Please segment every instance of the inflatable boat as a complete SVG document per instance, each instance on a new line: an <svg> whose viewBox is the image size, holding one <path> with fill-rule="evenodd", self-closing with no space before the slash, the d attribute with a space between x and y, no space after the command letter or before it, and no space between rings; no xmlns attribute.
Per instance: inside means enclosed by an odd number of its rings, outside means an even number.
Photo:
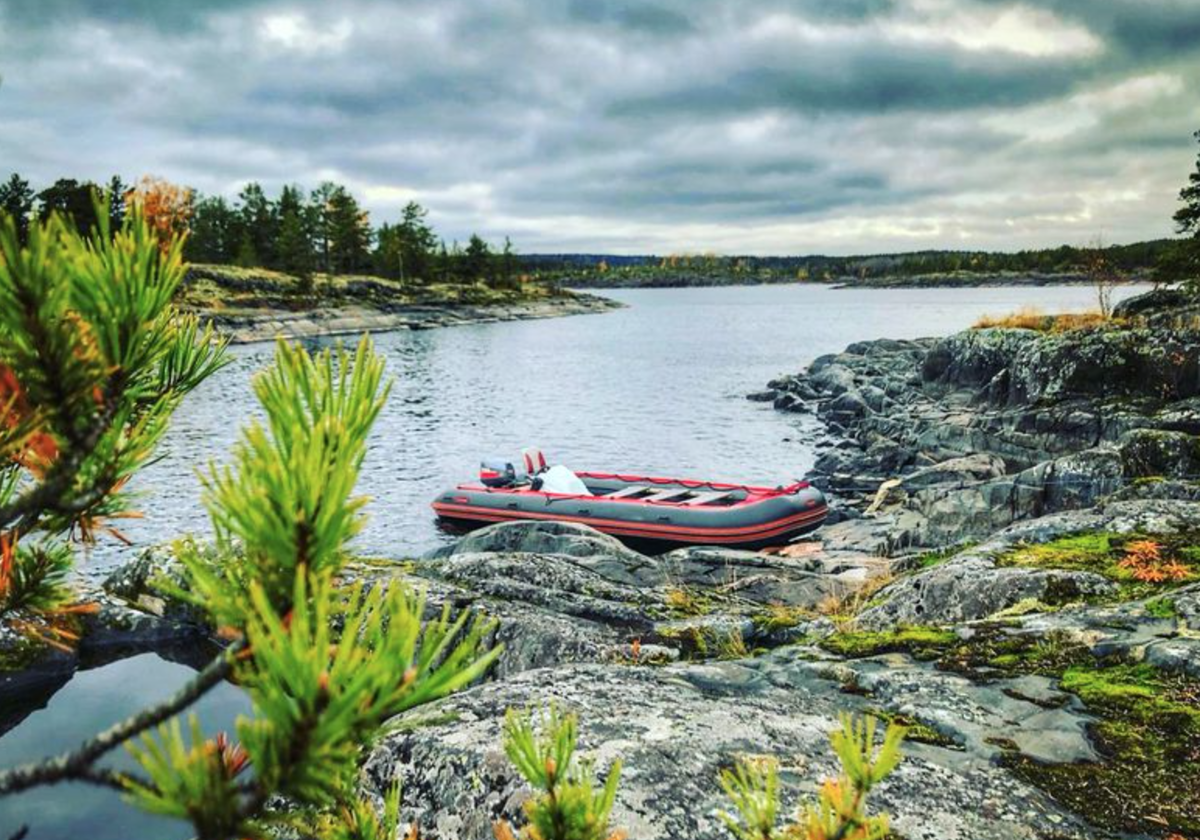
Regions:
<svg viewBox="0 0 1200 840"><path fill-rule="evenodd" d="M705 544L755 548L780 544L819 527L829 513L822 492L803 481L772 488L693 480L595 472L574 472L578 482L570 492L560 492L538 481L538 474L547 471L543 460L539 469L535 458L534 468L522 473L509 464L483 463L479 483L464 483L442 493L431 504L440 521L453 527L468 528L515 520L551 520L577 522L624 539L675 545Z"/></svg>

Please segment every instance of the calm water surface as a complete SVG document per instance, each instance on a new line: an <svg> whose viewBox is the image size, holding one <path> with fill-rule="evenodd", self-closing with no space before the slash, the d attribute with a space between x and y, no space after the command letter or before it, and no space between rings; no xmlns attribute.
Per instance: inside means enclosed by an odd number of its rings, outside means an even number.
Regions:
<svg viewBox="0 0 1200 840"><path fill-rule="evenodd" d="M368 527L358 540L359 551L375 556L398 558L427 550L448 538L438 531L427 503L447 484L472 477L482 456L517 456L524 445L539 445L550 458L577 469L612 470L772 484L803 475L813 464L810 421L743 398L780 374L796 372L821 354L840 351L851 342L881 337L908 338L947 333L969 326L982 314L1003 314L1031 304L1047 312L1091 309L1095 296L1087 287L855 290L791 286L607 291L630 307L607 314L377 335L375 339L397 384L376 427L359 489L373 498ZM144 519L124 522L121 529L141 547L185 532L208 533L195 470L227 455L242 423L257 413L249 378L272 359L270 343L233 348L234 362L190 396L176 416L158 462L141 472L132 486L143 492ZM94 550L87 569L98 575L131 551L107 544Z"/></svg>
<svg viewBox="0 0 1200 840"><path fill-rule="evenodd" d="M147 653L78 673L51 697L0 698L0 767L7 767L61 753L141 708L165 700L193 675L192 668ZM28 840L66 840L73 837L94 840L182 840L191 836L190 827L176 820L144 814L124 804L116 792L79 783L67 783L0 798L0 837L9 838L22 826L29 826ZM208 736L220 731L232 732L236 716L250 713L249 699L234 686L222 683L191 708ZM124 749L117 749L102 765L132 772L138 767Z"/></svg>

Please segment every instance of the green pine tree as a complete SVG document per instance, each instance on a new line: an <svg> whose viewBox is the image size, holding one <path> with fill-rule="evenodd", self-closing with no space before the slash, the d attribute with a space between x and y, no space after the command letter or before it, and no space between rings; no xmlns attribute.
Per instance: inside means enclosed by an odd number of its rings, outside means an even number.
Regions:
<svg viewBox="0 0 1200 840"><path fill-rule="evenodd" d="M1200 156L1198 156L1195 167L1188 177L1188 183L1180 190L1179 199L1183 204L1173 216L1177 232L1187 237L1173 244L1160 258L1156 270L1155 279L1160 282L1183 282L1185 287L1191 294L1200 295ZM1200 130L1193 135L1200 142Z"/></svg>
<svg viewBox="0 0 1200 840"><path fill-rule="evenodd" d="M34 194L29 182L20 177L17 173L13 173L7 182L0 184L0 212L13 220L20 242L24 243L27 239L30 222L34 204Z"/></svg>
<svg viewBox="0 0 1200 840"><path fill-rule="evenodd" d="M363 527L365 498L353 495L371 428L387 397L382 361L365 337L354 352L328 350L317 356L281 341L273 365L253 380L265 422L250 421L227 465L213 464L203 479L204 500L217 536L218 563L204 552L182 553L187 584L167 591L201 609L230 644L174 696L118 723L61 755L0 771L0 797L68 780L114 789L142 810L187 821L198 840L275 836L296 826L294 815L267 808L281 796L299 813L344 817L328 837L366 840L396 835L396 795L381 823L354 794L358 763L386 719L477 681L500 653L483 647L495 626L444 610L429 621L424 597L399 584L371 587L339 585L348 541ZM179 239L161 245L136 207L116 236L108 236L106 207L95 204L101 236L91 243L58 217L31 226L29 245L22 249L11 218L0 225L0 377L5 415L0 434L0 617L20 614L21 626L47 637L70 594L67 583L72 554L62 537L71 530L89 533L126 508L121 486L151 455L180 399L224 362L223 346L170 303L185 273ZM226 678L235 679L250 697L254 714L237 722L236 736L204 733L195 717L179 720L189 706ZM137 761L133 772L113 771L102 760L124 745Z"/></svg>

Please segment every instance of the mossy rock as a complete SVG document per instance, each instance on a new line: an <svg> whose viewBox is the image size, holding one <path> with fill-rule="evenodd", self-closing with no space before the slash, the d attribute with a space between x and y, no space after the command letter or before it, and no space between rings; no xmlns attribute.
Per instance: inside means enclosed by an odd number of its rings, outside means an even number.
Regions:
<svg viewBox="0 0 1200 840"><path fill-rule="evenodd" d="M861 658L896 652L908 653L917 659L934 659L959 640L957 635L951 630L925 626L902 626L893 630L877 631L860 631L836 633L821 640L818 645L828 651L849 658Z"/></svg>
<svg viewBox="0 0 1200 840"><path fill-rule="evenodd" d="M1117 585L1116 601L1128 601L1146 598L1200 580L1200 532L1165 535L1090 532L1060 538L1046 543L1022 545L997 558L997 566L1020 567L1087 572L1103 576ZM1048 591L1042 600L1051 607L1081 600L1080 593L1069 587ZM1111 597L1092 597L1081 598L1093 602L1113 601ZM1139 555L1156 558L1140 564L1133 562Z"/></svg>
<svg viewBox="0 0 1200 840"><path fill-rule="evenodd" d="M1005 755L1001 760L1016 776L1041 788L1068 807L1086 816L1097 825L1110 830L1166 836L1200 837L1200 683L1182 676L1168 674L1144 664L1094 664L1069 667L1062 675L1061 688L1076 694L1098 719L1089 731L1103 759L1098 762L1066 764L1042 764L1018 755Z"/></svg>

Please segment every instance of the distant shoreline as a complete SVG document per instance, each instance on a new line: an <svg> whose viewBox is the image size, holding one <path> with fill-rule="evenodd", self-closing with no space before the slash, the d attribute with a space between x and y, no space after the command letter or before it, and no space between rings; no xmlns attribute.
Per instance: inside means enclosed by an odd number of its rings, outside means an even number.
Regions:
<svg viewBox="0 0 1200 840"><path fill-rule="evenodd" d="M624 304L599 296L585 293L524 302L487 304L430 304L402 306L386 310L360 305L329 307L299 311L266 308L262 312L229 314L214 310L196 310L201 318L211 322L219 333L228 337L233 344L247 344L274 340L278 338L297 339L411 330L426 330L444 327L596 314L624 308Z"/></svg>
<svg viewBox="0 0 1200 840"><path fill-rule="evenodd" d="M740 279L728 282L717 279L702 278L705 282L678 282L616 283L601 285L593 282L569 280L562 281L565 288L589 292L622 289L746 288L772 286L805 287L822 287L837 290L876 289L941 289L1003 287L1026 287L1035 288L1059 286L1089 286L1090 280L1078 274L1045 274L1041 275L984 275L933 277L925 276L869 278L838 278L830 280L775 280L757 281ZM1117 285L1124 286L1145 285L1153 282L1150 275L1133 275Z"/></svg>

